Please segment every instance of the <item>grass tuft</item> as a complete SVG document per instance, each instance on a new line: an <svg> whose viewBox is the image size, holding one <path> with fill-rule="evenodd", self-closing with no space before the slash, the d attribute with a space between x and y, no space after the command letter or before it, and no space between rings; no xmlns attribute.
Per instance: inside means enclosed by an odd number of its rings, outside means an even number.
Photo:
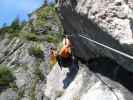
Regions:
<svg viewBox="0 0 133 100"><path fill-rule="evenodd" d="M31 47L29 50L29 53L31 56L35 56L37 58L43 59L44 56L42 55L44 55L42 49L40 47L34 46L35 47Z"/></svg>
<svg viewBox="0 0 133 100"><path fill-rule="evenodd" d="M15 80L14 75L13 77L13 72L8 68L4 65L0 65L0 84L1 86L5 85L3 86L8 85Z"/></svg>

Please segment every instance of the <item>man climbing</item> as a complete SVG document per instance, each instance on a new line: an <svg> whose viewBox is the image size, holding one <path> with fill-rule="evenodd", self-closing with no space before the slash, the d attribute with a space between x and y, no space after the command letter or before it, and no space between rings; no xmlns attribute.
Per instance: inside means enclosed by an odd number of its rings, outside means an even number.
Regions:
<svg viewBox="0 0 133 100"><path fill-rule="evenodd" d="M62 58L66 59L70 57L71 55L71 43L69 39L68 40L68 36L65 36L63 40L63 46L60 50L59 54Z"/></svg>
<svg viewBox="0 0 133 100"><path fill-rule="evenodd" d="M72 57L71 46L72 46L70 41L68 35L66 35L63 40L63 45L59 52L59 53L58 57L57 55L58 63L62 69L63 65L64 67L68 66L71 62L72 61Z"/></svg>
<svg viewBox="0 0 133 100"><path fill-rule="evenodd" d="M73 63L72 60L73 62L72 57L72 53L71 48L72 46L68 36L67 34L65 37L64 35L63 44L63 45L58 54L57 53L55 49L53 48L51 48L50 53L50 62L53 66L58 60L58 63L60 66L62 70L62 67L69 67L69 65Z"/></svg>

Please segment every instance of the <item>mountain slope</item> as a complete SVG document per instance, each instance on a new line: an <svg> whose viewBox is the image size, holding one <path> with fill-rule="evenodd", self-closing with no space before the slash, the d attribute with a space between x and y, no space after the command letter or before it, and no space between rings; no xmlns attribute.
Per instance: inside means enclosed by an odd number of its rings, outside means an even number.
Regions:
<svg viewBox="0 0 133 100"><path fill-rule="evenodd" d="M102 8L106 7L107 4L110 5L116 3L116 7L121 5L120 0L112 1L95 0L95 2L92 0L58 0L58 8L51 6L44 5L40 8L31 14L29 14L30 20L26 23L19 23L19 19L15 19L15 20L11 26L2 28L0 31L0 67L4 65L11 72L15 79L11 80L7 84L3 86L0 75L0 100L89 100L133 100L133 95L132 93L133 89L132 85L133 81L133 74L123 67L124 66L131 63L125 61L123 57L116 54L100 47L92 43L90 43L78 37L78 33L83 33L88 37L95 39L100 42L115 48L119 50L125 51L127 49L130 54L132 50L129 50L130 46L122 44L124 38L120 38L120 40L111 36L110 29L109 27L111 23L106 26L106 22L104 19L107 16L102 16L103 20L101 22L97 16L102 10L98 11L97 10L93 17L86 14L90 14L91 10L96 10L92 8L94 7ZM51 47L59 49L61 43L63 32L66 34L72 34L71 38L70 38L73 45L72 51L74 56L70 63L66 66L62 68L56 63L54 66L49 64L49 51ZM59 20L56 10L57 8L60 18ZM120 12L120 19L124 17ZM125 6L126 1L121 0ZM111 13L116 10L112 8ZM105 26L101 28L101 24ZM131 4L129 9L132 9ZM110 10L110 6L108 6ZM130 40L132 40L130 36ZM124 35L128 36L127 34ZM9 79L10 77L6 78Z"/></svg>
<svg viewBox="0 0 133 100"><path fill-rule="evenodd" d="M43 6L37 10L31 14L30 13L30 18L29 22L21 23L16 19L11 26L9 26L5 27L0 30L1 35L0 44L0 64L4 65L11 70L12 73L15 78L14 82L9 83L3 90L2 87L4 86L0 86L1 88L0 100L37 100L42 100L45 96L44 97L42 86L44 86L46 81L46 77L47 75L50 71L52 66L49 63L49 52L51 47L57 47L57 46L60 41L62 37L63 30L59 19L55 9L53 6ZM20 27L22 28L17 28Z"/></svg>
<svg viewBox="0 0 133 100"><path fill-rule="evenodd" d="M132 15L133 13L132 6L132 2L129 0L66 0L58 0L57 6L59 7L58 11L60 15L60 18L64 27L65 34L71 34L73 35L72 39L75 50L75 55L86 60L88 60L92 58L95 58L95 56L106 56L112 59L113 59L123 67L129 71L133 72L132 66L133 64L133 57L126 57L120 54L93 43L79 36L81 35L85 36L105 45L125 53L131 56L133 56L132 48L133 36L133 27L132 29L133 24L132 23L133 19Z"/></svg>

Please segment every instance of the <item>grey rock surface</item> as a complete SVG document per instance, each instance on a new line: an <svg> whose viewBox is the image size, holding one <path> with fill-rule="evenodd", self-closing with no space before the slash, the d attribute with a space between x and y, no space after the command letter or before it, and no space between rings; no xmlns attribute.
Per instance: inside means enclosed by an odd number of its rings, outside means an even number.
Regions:
<svg viewBox="0 0 133 100"><path fill-rule="evenodd" d="M15 93L12 89L8 89L6 90L0 94L0 100L16 100L17 95L16 91Z"/></svg>
<svg viewBox="0 0 133 100"><path fill-rule="evenodd" d="M86 65L79 63L79 67L80 67L77 73L77 74L72 73L71 76L71 77L74 75L74 79L72 79L68 76L66 75L70 72L69 68L64 68L61 70L58 64L55 65L53 69L47 77L47 81L44 93L50 100L89 100L87 99L92 100L132 100L133 98L133 94L125 88L120 84L98 73L95 73L90 70ZM67 80L71 80L71 81L67 88L64 89L64 85L69 81Z"/></svg>
<svg viewBox="0 0 133 100"><path fill-rule="evenodd" d="M47 100L46 96L44 94L44 89L41 87L45 87L46 81L46 77L49 73L51 70L52 65L51 65L49 60L50 48L52 47L57 48L58 44L61 39L63 32L62 26L60 21L53 6L45 6L43 5L35 11L28 15L30 16L29 21L25 22L23 22L23 25L18 29L12 29L13 25L0 29L0 64L1 64L9 68L11 71L15 79L13 83L8 84L5 86L0 86L0 100ZM11 98L7 98L8 94L10 96L11 94ZM16 95L13 99L12 95ZM12 88L12 90L9 89Z"/></svg>
<svg viewBox="0 0 133 100"><path fill-rule="evenodd" d="M5 96L11 95L11 96L11 98L15 98L16 97L12 97L12 95L16 95L13 93L16 93L17 98L18 97L20 93L22 97L19 97L19 99L25 100L29 100L33 98L31 97L35 97L38 100L43 100L41 99L45 97L43 94L43 90L41 89L45 84L46 80L45 78L48 74L50 72L49 61L49 52L51 47L55 45L54 44L46 42L47 41L38 44L37 42L28 41L24 41L18 38L14 38L10 40L5 38L0 41L0 63L3 64L7 65L13 72L14 77L16 78L15 83L17 87L17 91L15 92L7 89L6 91L3 91L0 97L4 99L0 99L1 100L17 100L15 99L11 99L7 97ZM43 52L44 59L41 60L41 61L33 55L30 55L29 52L29 48L36 46L36 45L40 47ZM42 80L40 79L38 75L43 75L44 79ZM41 71L38 73L36 73L36 71Z"/></svg>
<svg viewBox="0 0 133 100"><path fill-rule="evenodd" d="M49 51L51 47L57 47L53 43L49 43L45 41L42 42L24 41L21 39L16 37L11 39L7 38L0 38L0 63L6 65L12 70L14 75L16 78L15 82L17 90L15 91L9 88L1 92L0 96L0 100L16 100L17 97L20 100L89 100L108 100L133 100L133 86L132 88L133 81L132 74L123 68L123 67L133 72L133 61L113 52L89 42L83 39L78 36L80 33L99 42L132 55L133 48L132 45L133 41L132 32L132 13L133 5L132 0L75 0L58 0L58 9L62 23L64 27L65 34L72 34L73 36L71 40L74 46L73 51L76 56L79 57L82 62L90 60L86 63L75 63L71 65L61 69L57 62L53 68L50 72L49 55ZM33 15L31 19L31 23L34 26L29 28L28 24L24 27L23 31L31 32L33 27L40 36L48 30L44 29L43 25L40 27L36 27L37 16ZM51 27L50 33L57 33L61 31L61 24L55 22L57 21L52 21L52 17L45 18L48 20L47 25ZM29 54L29 48L38 45L43 52L41 60L33 55ZM112 62L108 61L114 59Z"/></svg>
<svg viewBox="0 0 133 100"><path fill-rule="evenodd" d="M128 70L133 72L133 67L132 69L133 61L133 60L127 57L125 57L117 53L111 51L88 41L78 36L81 34L96 41L106 45L115 49L133 56L132 50L133 38L133 31L132 33L133 27L132 29L133 23L132 25L133 18L132 1L130 0L58 0L57 5L59 7L58 10L63 26L64 26L65 34L71 34L73 35L72 39L75 50L75 55L86 60L101 56L106 56L114 60Z"/></svg>

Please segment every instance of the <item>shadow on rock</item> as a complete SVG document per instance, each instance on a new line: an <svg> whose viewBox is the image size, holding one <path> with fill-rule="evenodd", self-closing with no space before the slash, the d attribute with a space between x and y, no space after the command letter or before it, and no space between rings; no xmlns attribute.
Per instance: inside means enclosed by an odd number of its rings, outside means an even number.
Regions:
<svg viewBox="0 0 133 100"><path fill-rule="evenodd" d="M0 94L2 92L8 88L10 87L7 86L2 85L4 86L2 86L1 84L0 89Z"/></svg>
<svg viewBox="0 0 133 100"><path fill-rule="evenodd" d="M70 58L70 59L62 61L63 62L61 66L60 64L60 66L69 68L69 72L68 72L66 77L63 81L64 86L63 87L65 90L67 88L74 79L79 69L78 63L79 62L75 59Z"/></svg>
<svg viewBox="0 0 133 100"><path fill-rule="evenodd" d="M128 71L118 64L116 63L117 62L109 58L105 57L100 57L98 58L97 58L89 60L89 63L88 61L87 65L91 71L95 72L93 73L98 73L102 74L102 75L107 77L115 81L116 81L121 84L125 87L132 92L133 92L133 84L132 86L133 82L133 73L132 73Z"/></svg>

